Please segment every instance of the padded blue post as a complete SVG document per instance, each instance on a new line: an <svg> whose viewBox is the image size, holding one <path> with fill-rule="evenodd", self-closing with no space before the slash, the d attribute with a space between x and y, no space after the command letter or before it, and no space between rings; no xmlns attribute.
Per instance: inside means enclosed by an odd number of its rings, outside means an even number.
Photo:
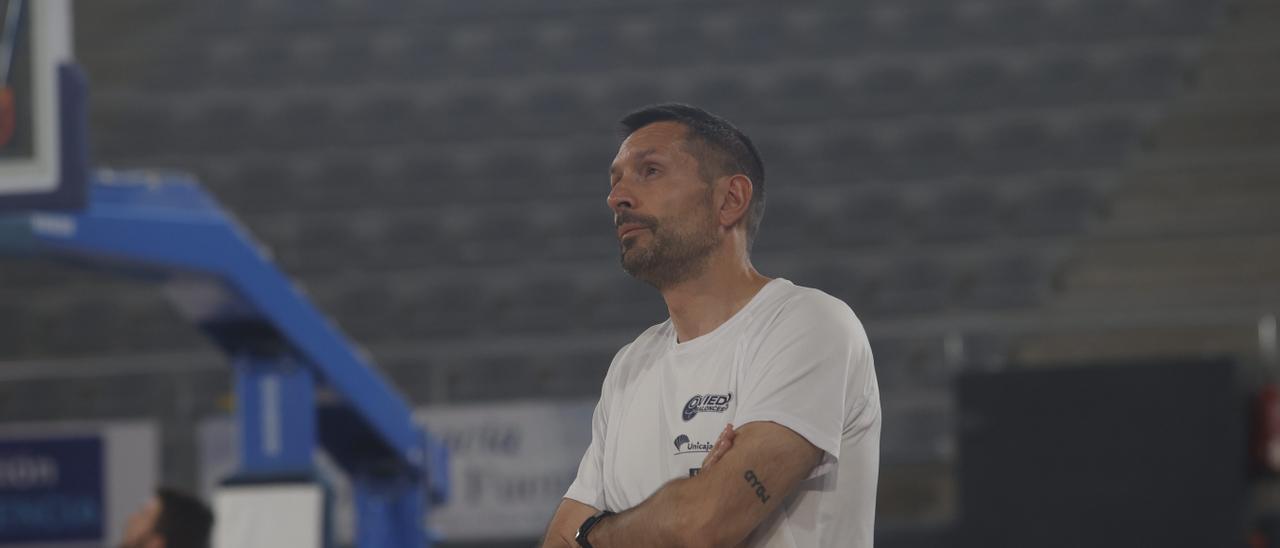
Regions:
<svg viewBox="0 0 1280 548"><path fill-rule="evenodd" d="M370 472L365 471L352 475L357 528L355 545L362 547L389 546L423 548L428 545L428 532L421 525L426 508L426 493L419 479L406 471L396 472L392 471Z"/></svg>
<svg viewBox="0 0 1280 548"><path fill-rule="evenodd" d="M233 357L238 411L237 418L241 435L239 479L255 479L311 477L313 473L313 455L317 446L314 375L309 369L287 359L268 359L246 354Z"/></svg>
<svg viewBox="0 0 1280 548"><path fill-rule="evenodd" d="M15 209L0 216L0 252L63 258L170 285L169 295L187 317L228 353L234 366L241 436L241 469L235 481L314 481L313 454L320 446L353 477L357 492L359 527L357 547L423 548L428 541L423 522L428 502L439 505L448 495L447 451L413 422L409 404L368 360L286 277L240 224L191 178L175 174L88 172L86 80L76 66L60 69L64 157L63 176L86 184L71 187L64 201L5 201ZM336 397L333 403L317 408L315 390L321 384Z"/></svg>

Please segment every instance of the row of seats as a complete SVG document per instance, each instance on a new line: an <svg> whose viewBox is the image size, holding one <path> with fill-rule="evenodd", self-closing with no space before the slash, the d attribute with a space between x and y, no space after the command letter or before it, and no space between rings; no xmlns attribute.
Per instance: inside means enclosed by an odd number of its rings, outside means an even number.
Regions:
<svg viewBox="0 0 1280 548"><path fill-rule="evenodd" d="M583 74L652 68L668 69L701 65L720 67L765 63L787 58L741 59L702 47L695 47L701 55L679 55L670 61L659 55L647 60L638 46L636 52L588 52L578 49L544 52L519 49L511 54L498 51L464 52L434 51L414 42L396 47L373 47L369 44L347 45L340 42L289 41L279 37L266 37L243 44L230 51L202 49L189 46L142 56L146 63L138 67L138 54L118 54L119 58L106 57L101 63L109 67L121 64L138 72L138 86L163 91L192 90L196 88L349 86L354 82L427 82L440 77L469 76L482 77L543 76L547 74ZM859 49L842 54L836 49L809 59L831 59L841 63L867 58L867 51ZM1092 74L1104 73L1127 74L1144 68L1139 58L1128 67L1107 67L1098 60ZM1004 79L1025 78L1029 83L1050 82L1053 76L1011 74ZM1006 55L1026 55L1027 50L975 50L971 56L1002 52ZM1179 49L1174 45L1156 46L1170 56ZM956 68L955 78L962 82L968 75ZM998 66L990 76L1001 77ZM1044 55L1057 50L1043 50ZM1123 51L1125 44L1114 48Z"/></svg>
<svg viewBox="0 0 1280 548"><path fill-rule="evenodd" d="M246 0L165 2L122 0L78 5L80 57L93 77L95 154L100 162L193 169L271 248L323 311L374 353L416 345L479 349L442 358L399 355L378 362L414 402L595 396L612 353L601 349L549 350L522 344L533 337L573 344L630 334L667 316L656 291L618 272L617 249L603 202L605 169L616 151L615 119L637 105L675 99L701 104L738 122L756 136L769 167L771 202L755 256L762 271L822 289L847 301L868 326L883 394L885 463L951 459L950 431L958 422L944 396L956 367L955 342L920 336L882 338L876 333L958 313L994 313L1038 305L1054 285L1062 248L1101 211L1101 179L1139 142L1155 108L1180 85L1198 38L1211 26L1217 0L1033 0L776 3L720 0L422 2L414 0ZM7 268L0 276L0 356L128 354L209 348L198 333L158 303L65 278ZM213 402L226 384L186 375L187 384L126 377L110 382L3 385L0 416L151 414L171 417L165 444L192 430L193 402ZM964 337L962 364L998 363L1008 355L1006 340ZM1090 171L1086 178L1040 179L1029 173ZM154 401L124 400L139 390L161 394Z"/></svg>
<svg viewBox="0 0 1280 548"><path fill-rule="evenodd" d="M391 169L408 170L408 177L467 178L508 177L514 172L558 178L569 173L604 173L616 150L617 139L604 119L584 133L565 134L570 123L557 124L553 113L508 118L504 111L480 108L431 121L407 119L392 121L393 108L382 115L386 123L327 115L315 105L301 104L284 109L275 117L261 116L243 104L210 108L194 119L171 118L159 112L102 113L93 130L95 148L103 156L141 162L169 156L197 157L271 153L275 155L313 153L313 159L326 159L345 152L387 155L401 149L405 157L391 160ZM816 165L823 161L855 162L860 174L892 177L895 169L909 176L926 164L938 164L938 172L1015 171L1022 166L1040 166L1045 158L1061 168L1114 164L1145 131L1150 122L1143 110L1082 110L1068 119L1058 111L1041 111L984 119L966 118L918 119L905 123L843 121L845 129L831 128L819 134L795 134L780 126L746 120L741 122L748 132L755 134L767 162ZM478 142L500 127L504 138L542 139L510 145ZM733 107L725 111L712 102L706 106L732 117ZM882 167L890 172L874 173Z"/></svg>
<svg viewBox="0 0 1280 548"><path fill-rule="evenodd" d="M359 339L445 337L481 334L527 333L569 333L625 327L638 328L664 320L667 313L656 291L619 273L602 282L587 284L561 276L542 275L495 288L483 282L455 279L415 282L400 280L394 283L375 278L338 285L313 285L312 296ZM788 277L797 283L818 287L842 298L862 314L875 317L890 317L942 311L948 309L1001 309L1031 306L1046 294L1050 264L1047 259L1030 252L999 253L978 264L951 264L937 259L905 259L893 264L863 269L832 265L810 266Z"/></svg>
<svg viewBox="0 0 1280 548"><path fill-rule="evenodd" d="M925 55L878 59L861 54L834 59L826 68L802 70L732 71L727 69L767 63L714 59L715 71L673 77L658 75L616 80L596 98L591 90L599 88L600 78L563 74L557 82L528 88L503 86L522 95L513 98L489 97L491 85L452 89L437 101L428 101L419 90L401 100L405 113L447 111L466 106L462 97L476 94L500 107L509 102L513 110L536 111L543 105L590 113L597 105L609 110L618 106L618 98L629 98L657 83L656 94L706 102L729 96L762 103L800 101L809 97L830 98L835 109L862 108L860 103L903 92L927 109L966 107L946 104L943 89L952 95L980 100L990 93L993 104L1010 97L1024 103L1080 102L1163 97L1191 65L1187 48L1164 44L1121 44L1101 50L1039 50L993 49L952 55L945 61ZM557 55L535 56L516 62L485 54L427 54L404 49L358 54L327 48L305 47L273 37L228 53L190 47L165 50L164 56L140 66L129 56L130 67L119 68L140 73L129 85L165 93L206 89L288 89L313 91L333 88L333 102L343 102L350 94L344 90L354 84L420 84L460 75L491 76L504 79L562 73L577 66L568 57L580 55L577 51ZM595 71L633 71L645 66L623 58L594 67ZM685 55L660 65L666 72L692 61ZM383 97L370 97L368 108L376 112ZM111 59L103 59L102 66L112 67ZM352 109L358 113L365 106L357 104ZM566 82L566 77L586 81Z"/></svg>
<svg viewBox="0 0 1280 548"><path fill-rule="evenodd" d="M354 259L369 267L380 268L437 265L484 265L509 264L529 260L571 260L613 257L616 251L611 214L604 204L602 189L600 202L570 206L524 206L442 209L412 209L399 212L368 212L252 217L247 221L260 239L275 250L276 259L292 271L307 272L334 268ZM1001 239L1056 237L1075 233L1102 214L1100 192L1085 184L1069 180L1041 188L1001 192L976 187L940 191L923 201L908 200L905 195L882 189L848 193L842 198L807 199L802 189L774 190L790 196L771 199L756 249L762 252L797 250L832 250L923 243L949 244Z"/></svg>
<svg viewBox="0 0 1280 548"><path fill-rule="evenodd" d="M612 257L581 270L585 272L610 272L611 281L587 283L566 277L537 276L522 282L495 285L479 272L442 278L430 273L445 270L425 245L416 250L405 247L391 247L407 255L415 253L419 279L404 279L377 269L387 264L361 254L330 247L326 257L346 268L357 267L340 279L315 271L301 273L303 280L314 280L309 294L362 340L375 340L393 332L400 338L463 336L486 330L495 335L532 331L559 332L645 326L661 319L666 313L653 290L620 274ZM856 265L820 264L798 267L785 260L762 255L759 261L765 271L826 290L850 303L860 312L876 316L896 316L936 312L949 308L1000 309L1033 305L1046 294L1053 258L1014 249L976 260L942 260L925 255L907 256L881 264L863 261ZM118 341L119 349L145 350L180 342L186 345L199 338L160 305L140 308L121 302L122 298L96 289L72 291L54 285L42 291L26 291L26 298L39 299L53 292L75 299L62 306L23 307L18 300L5 310L13 324L4 329L5 349L60 348L73 354L82 347L81 338L92 334Z"/></svg>
<svg viewBox="0 0 1280 548"><path fill-rule="evenodd" d="M616 271L612 260L592 267L583 272L612 271L608 277L596 280L546 274L505 282L471 274L443 278L421 270L421 277L374 275L360 257L333 250L333 255L361 269L343 277L308 275L310 297L360 341L493 336L527 333L559 334L623 328L640 328L664 320L667 312L656 291ZM1049 258L1028 250L992 254L981 261L951 262L925 256L857 266L828 262L801 267L783 264L782 273L797 283L818 287L845 300L861 314L880 318L942 311L951 308L1002 308L1031 306L1045 294ZM114 351L141 351L199 345L200 335L164 306L138 307L100 289L84 289L68 294L65 287L27 293L32 299L51 292L76 296L64 305L32 307L16 302L6 305L1 347L18 354L54 349L60 354L80 354L107 340ZM767 258L761 258L762 268L773 273Z"/></svg>
<svg viewBox="0 0 1280 548"><path fill-rule="evenodd" d="M589 28L601 28L612 36L626 36L626 30L636 29L635 38L655 42L705 34L731 38L761 38L785 47L788 42L817 37L835 44L880 43L908 46L958 40L1022 42L1041 40L1089 40L1138 34L1180 33L1207 27L1216 3L1206 0L1099 0L965 3L903 2L891 4L798 3L786 6L733 4L730 11L718 2L666 5L660 2L628 7L611 4L607 10L597 4L577 2L559 3L485 2L479 6L465 6L468 2L430 3L380 0L361 2L288 1L242 5L196 6L185 26L195 31L240 31L246 28L275 31L351 28L372 29L421 24L423 31L465 27L480 20L482 27L523 38L516 43L536 47L541 27L564 28L587 34ZM592 35L585 42L602 43Z"/></svg>
<svg viewBox="0 0 1280 548"><path fill-rule="evenodd" d="M905 157L900 171L892 172L886 166L852 160L819 167L771 165L766 187L772 189L770 226L797 225L805 232L824 233L839 237L839 228L823 226L829 222L851 222L863 229L905 230L931 238L938 220L919 215L935 215L944 221L973 217L986 224L972 229L975 235L1003 233L1057 233L1084 226L1069 219L1083 220L1096 211L1099 194L1087 186L1088 180L1065 178L1058 184L996 173L925 157L910 163ZM358 172L277 177L278 170L247 171L246 178L212 174L203 178L214 194L235 211L251 219L291 211L316 211L314 219L303 219L296 225L253 223L270 233L309 231L311 226L324 233L324 225L340 226L344 219L336 219L328 212L391 208L422 208L457 207L455 214L476 221L424 220L399 220L408 214L386 213L381 220L369 219L378 236L406 233L392 225L407 223L410 229L429 228L423 232L464 241L484 224L482 203L493 202L504 205L532 199L540 202L523 209L515 223L528 226L537 235L570 235L600 228L609 221L605 200L609 189L604 175L572 173L538 176L525 174L477 179L424 175L414 178L380 179L378 175ZM1014 191L971 184L968 191L937 188L930 176L960 175L975 174L975 178L1001 174L1002 186L1022 186ZM823 192L818 203L809 197L816 189L837 189L854 193L833 200ZM917 174L919 179L885 177L889 174ZM989 164L994 169L1002 166L994 155ZM957 227L957 237L964 237L968 229ZM553 213L561 216L544 220L539 216ZM352 214L346 221L370 214Z"/></svg>

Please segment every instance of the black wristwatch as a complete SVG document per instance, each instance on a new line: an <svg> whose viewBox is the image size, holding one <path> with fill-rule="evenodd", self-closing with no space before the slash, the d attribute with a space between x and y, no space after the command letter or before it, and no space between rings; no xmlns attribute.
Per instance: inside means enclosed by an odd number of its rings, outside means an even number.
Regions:
<svg viewBox="0 0 1280 548"><path fill-rule="evenodd" d="M575 537L577 544L583 548L593 548L588 539L588 535L591 529L603 519L614 514L613 512L606 510L598 513L586 519L580 527Z"/></svg>

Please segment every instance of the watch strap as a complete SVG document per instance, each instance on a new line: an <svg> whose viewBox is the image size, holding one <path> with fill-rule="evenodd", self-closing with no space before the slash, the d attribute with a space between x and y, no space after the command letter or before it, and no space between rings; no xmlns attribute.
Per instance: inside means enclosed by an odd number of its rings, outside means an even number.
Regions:
<svg viewBox="0 0 1280 548"><path fill-rule="evenodd" d="M575 538L578 545L582 548L594 548L589 542L588 537L590 530L604 518L615 514L613 511L603 510L586 519L580 527Z"/></svg>

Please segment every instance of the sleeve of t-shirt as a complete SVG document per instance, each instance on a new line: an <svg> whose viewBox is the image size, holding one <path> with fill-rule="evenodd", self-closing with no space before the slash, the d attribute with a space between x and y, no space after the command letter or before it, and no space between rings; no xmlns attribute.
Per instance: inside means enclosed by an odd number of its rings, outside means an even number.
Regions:
<svg viewBox="0 0 1280 548"><path fill-rule="evenodd" d="M614 359L602 387L601 396L593 412L591 441L580 462L576 477L564 496L590 506L598 510L605 510L603 479L603 447L607 430L608 404L612 397L611 381L613 369L622 353L626 351L625 346Z"/></svg>
<svg viewBox="0 0 1280 548"><path fill-rule="evenodd" d="M860 391L850 391L851 379L862 378L872 366L868 341L864 329L851 310L843 302L821 293L815 292L797 297L787 304L759 335L759 342L744 364L736 426L758 421L774 422L793 430L825 453L822 460L809 477L816 477L831 469L839 458L846 417L856 417L867 404L867 396Z"/></svg>

